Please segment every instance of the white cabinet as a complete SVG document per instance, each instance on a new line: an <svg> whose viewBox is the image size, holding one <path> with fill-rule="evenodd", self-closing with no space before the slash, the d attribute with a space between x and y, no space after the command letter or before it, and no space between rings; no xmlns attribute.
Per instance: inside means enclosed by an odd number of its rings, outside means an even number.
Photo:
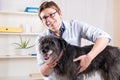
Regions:
<svg viewBox="0 0 120 80"><path fill-rule="evenodd" d="M15 47L16 49L15 45L12 44L16 42L17 42L21 41L20 40L19 36L22 36L23 40L30 39L30 44L34 44L37 36L39 35L37 34L40 34L43 29L42 24L37 15L37 13L33 13L19 12L12 12L4 11L0 11L0 27L19 27L23 28L23 31L18 33L14 32L0 32L0 63L1 65L0 70L3 70L0 73L0 77L4 77L17 76L29 76L30 73L34 73L39 71L38 70L37 60L35 56L27 55L20 55L22 53L18 51L16 51ZM30 54L36 53L35 47L29 49ZM27 29L32 29L30 30L25 30ZM18 54L19 52L19 55L16 55Z"/></svg>
<svg viewBox="0 0 120 80"><path fill-rule="evenodd" d="M23 57L17 56L11 56L5 57L7 56L4 56L0 57L0 80L15 80L13 79L8 79L11 78L15 78L17 80L21 80L19 79L23 80L20 78L25 77L30 79L25 79L26 80L31 80L30 77L28 76L32 73L38 73L38 67L36 59L36 57L22 56Z"/></svg>
<svg viewBox="0 0 120 80"><path fill-rule="evenodd" d="M12 44L17 42L20 41L19 38L20 34L23 38L24 39L30 39L31 44L34 44L35 42L35 40L39 33L40 34L44 29L44 27L42 25L41 20L40 22L38 15L37 17L37 13L33 13L21 12L12 12L0 11L0 28L8 27L6 28L13 27L21 27L23 29L22 32L17 33L15 32L0 32L1 39L0 40L0 44L4 46L0 46L0 52L1 56L3 54L7 54L7 53L9 54L13 52L12 50L14 50L15 46ZM35 48L33 48L32 53L35 53Z"/></svg>
<svg viewBox="0 0 120 80"><path fill-rule="evenodd" d="M39 32L43 31L44 27L41 26L43 26L39 18L37 13L33 13L23 12L12 12L4 11L0 11L0 27L21 27L23 30L22 34L23 33L41 33Z"/></svg>
<svg viewBox="0 0 120 80"><path fill-rule="evenodd" d="M33 0L28 1L30 2L28 3L26 0L10 0L12 1L6 0L0 0L0 28L3 27L1 28L9 27L7 28L13 27L17 28L21 28L24 30L21 32L0 32L0 72L0 80L4 77L6 78L8 77L19 77L23 76L28 77L30 73L35 73L39 71L38 68L36 56L26 55L16 55L16 53L19 53L15 51L16 46L12 44L20 41L19 36L22 36L24 40L25 39L30 39L30 44L34 44L37 36L43 31L45 27L43 27L42 23L39 18L37 13L32 13L24 12L25 7L28 6L29 6L29 3L30 3L30 6L34 6L35 3L37 3ZM34 47L29 50L30 53L36 53L35 47ZM38 4L40 0L38 0L37 2ZM27 2L27 5L24 4ZM36 4L35 7L38 7ZM20 78L16 78L18 79ZM21 4L18 4L19 3Z"/></svg>

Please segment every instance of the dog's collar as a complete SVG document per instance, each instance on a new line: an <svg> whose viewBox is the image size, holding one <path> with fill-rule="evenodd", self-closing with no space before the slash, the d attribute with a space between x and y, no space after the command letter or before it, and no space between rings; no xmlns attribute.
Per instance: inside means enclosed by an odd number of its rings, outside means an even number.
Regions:
<svg viewBox="0 0 120 80"><path fill-rule="evenodd" d="M58 59L57 57L57 62L58 62L63 54L63 51L65 51L66 47L71 44L67 44L67 46L64 46L64 47L60 53Z"/></svg>
<svg viewBox="0 0 120 80"><path fill-rule="evenodd" d="M63 49L60 53L58 58L57 59L57 63L59 61L63 53Z"/></svg>

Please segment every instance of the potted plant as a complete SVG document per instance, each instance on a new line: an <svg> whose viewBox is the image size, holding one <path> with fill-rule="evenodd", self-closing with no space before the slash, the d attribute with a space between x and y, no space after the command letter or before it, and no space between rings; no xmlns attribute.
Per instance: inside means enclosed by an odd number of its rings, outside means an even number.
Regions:
<svg viewBox="0 0 120 80"><path fill-rule="evenodd" d="M12 43L14 44L18 47L15 49L19 49L21 53L21 55L28 55L29 53L29 48L31 48L35 46L33 43L33 45L29 45L30 41L30 39L25 40L24 41L20 35L20 42L18 43Z"/></svg>

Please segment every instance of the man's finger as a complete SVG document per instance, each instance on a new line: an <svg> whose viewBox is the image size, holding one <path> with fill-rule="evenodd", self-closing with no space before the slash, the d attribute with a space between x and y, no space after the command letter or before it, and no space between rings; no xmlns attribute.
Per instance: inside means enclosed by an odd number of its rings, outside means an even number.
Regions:
<svg viewBox="0 0 120 80"><path fill-rule="evenodd" d="M78 74L84 71L85 69L82 67L81 67L78 72Z"/></svg>
<svg viewBox="0 0 120 80"><path fill-rule="evenodd" d="M80 57L73 59L74 62L77 61L81 60L80 59Z"/></svg>

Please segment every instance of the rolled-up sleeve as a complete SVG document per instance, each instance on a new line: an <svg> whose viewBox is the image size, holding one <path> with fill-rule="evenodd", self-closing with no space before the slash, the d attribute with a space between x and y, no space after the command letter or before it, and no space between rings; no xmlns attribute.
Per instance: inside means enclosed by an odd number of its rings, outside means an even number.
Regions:
<svg viewBox="0 0 120 80"><path fill-rule="evenodd" d="M78 31L81 37L85 39L87 39L93 42L94 42L98 39L97 38L103 37L108 38L109 42L111 41L111 37L108 33L104 31L99 28L92 25L88 25L87 23L81 22L77 22L77 23L76 27L77 25L77 30L80 30Z"/></svg>

